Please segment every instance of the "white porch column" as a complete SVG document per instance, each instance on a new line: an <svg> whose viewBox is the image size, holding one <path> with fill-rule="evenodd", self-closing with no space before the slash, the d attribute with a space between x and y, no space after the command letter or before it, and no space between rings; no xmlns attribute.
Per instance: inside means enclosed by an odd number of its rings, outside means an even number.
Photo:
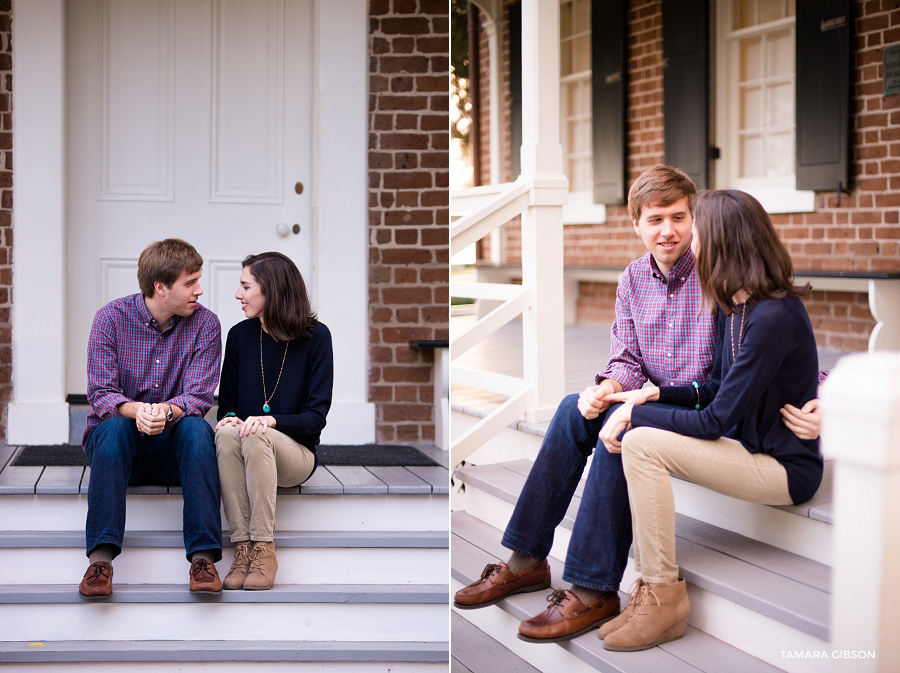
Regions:
<svg viewBox="0 0 900 673"><path fill-rule="evenodd" d="M315 261L317 277L319 316L332 332L334 352L334 382L333 403L322 438L323 443L361 444L375 442L375 405L368 402L368 216L367 212L368 184L368 21L366 0L315 0L316 52L314 117L315 161L317 179L313 216L317 229L317 257Z"/></svg>
<svg viewBox="0 0 900 673"><path fill-rule="evenodd" d="M15 172L13 194L14 264L12 327L13 332L12 365L13 398L8 407L7 441L11 444L55 444L68 442L68 406L65 401L64 297L65 257L64 232L64 95L64 2L60 0L16 0L13 12L15 111L13 118Z"/></svg>
<svg viewBox="0 0 900 673"><path fill-rule="evenodd" d="M900 612L896 605L896 597L900 591L900 575L897 571L897 560L900 555L900 357L895 353L872 353L844 357L822 387L822 450L825 457L835 459L834 490L834 564L832 584L830 661L834 672L886 673L900 670ZM848 658L850 653L857 653L858 658ZM874 653L874 658L864 658L867 653Z"/></svg>
<svg viewBox="0 0 900 673"><path fill-rule="evenodd" d="M559 139L559 3L539 0L525 0L522 4L522 110L523 144L521 150L522 176L535 180L530 207L522 216L522 261L523 285L533 288L534 296L532 307L523 316L524 375L535 391L534 406L525 416L529 421L540 422L550 419L564 392L563 230L562 207L568 200L568 180L562 173L562 150Z"/></svg>

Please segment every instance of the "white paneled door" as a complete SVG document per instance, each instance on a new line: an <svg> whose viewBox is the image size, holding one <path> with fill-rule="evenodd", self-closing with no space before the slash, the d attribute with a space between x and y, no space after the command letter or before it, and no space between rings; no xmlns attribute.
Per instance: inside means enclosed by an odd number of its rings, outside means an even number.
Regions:
<svg viewBox="0 0 900 673"><path fill-rule="evenodd" d="M66 7L66 266L67 393L82 394L86 391L86 345L92 317L99 307L117 297L137 292L136 267L139 254L148 243L168 237L181 237L194 245L204 258L202 303L217 312L225 332L244 317L234 296L240 272L240 260L250 253L278 249L295 260L315 297L312 203L312 100L313 20L310 0L72 0Z"/></svg>

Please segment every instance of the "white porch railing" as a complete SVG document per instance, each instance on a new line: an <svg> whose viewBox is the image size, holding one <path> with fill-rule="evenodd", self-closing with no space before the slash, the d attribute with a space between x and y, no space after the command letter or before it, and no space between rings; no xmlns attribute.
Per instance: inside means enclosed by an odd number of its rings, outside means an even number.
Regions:
<svg viewBox="0 0 900 673"><path fill-rule="evenodd" d="M490 438L523 414L528 421L539 422L550 419L564 391L564 347L562 206L568 201L568 181L563 172L562 149L559 140L559 3L536 0L522 0L522 116L521 177L513 183L474 188L451 194L451 210L462 216L451 225L451 254L456 254L516 217L521 216L522 286L474 283L451 285L452 296L494 300L502 303L460 335L451 335L451 379L508 396L504 403L451 443L451 457L455 466L465 459ZM521 314L523 326L523 377L519 379L453 366L452 361L488 335ZM496 176L501 159L494 151L499 134L492 123L492 170Z"/></svg>
<svg viewBox="0 0 900 673"><path fill-rule="evenodd" d="M536 187L534 179L521 178L514 183L455 192L452 196L454 213L465 213L451 225L451 254L456 254L469 245L487 236L517 216L523 216L523 285L465 282L451 283L451 296L495 301L501 303L462 333L451 335L451 362L507 323L521 315L523 319L524 365L525 377L514 377L452 364L450 373L452 382L504 395L509 398L461 436L453 438L451 445L452 464L458 464L513 421L522 416L534 421L547 420L562 393L562 359L561 340L549 341L540 337L535 314L542 302L549 306L561 306L562 274L561 254L553 255L553 249L561 246L561 228L556 236L558 244L548 238L549 260L542 258L539 266L548 274L547 263L558 266L558 287L538 288L538 232L527 235L524 228L536 229L540 215L528 212L543 203L545 207L555 206L556 213L540 213L552 218L545 222L545 234L553 230L553 219L561 226L561 209L567 194L566 181L543 182L543 187ZM547 372L542 381L540 368L528 364L543 359L555 360L556 376ZM561 323L560 317L547 314L546 318ZM533 258L530 264L525 261L526 254Z"/></svg>

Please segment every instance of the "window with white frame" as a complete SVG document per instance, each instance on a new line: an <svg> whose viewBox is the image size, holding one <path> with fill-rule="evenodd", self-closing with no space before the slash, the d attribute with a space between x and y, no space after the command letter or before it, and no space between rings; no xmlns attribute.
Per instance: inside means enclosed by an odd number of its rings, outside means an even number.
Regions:
<svg viewBox="0 0 900 673"><path fill-rule="evenodd" d="M591 0L560 0L560 139L563 151L564 171L569 179L570 199L564 210L564 222L569 224L605 222L605 206L592 203L593 169L591 54Z"/></svg>
<svg viewBox="0 0 900 673"><path fill-rule="evenodd" d="M718 7L717 93L717 143L722 150L722 159L717 163L716 186L741 189L755 195L770 212L796 212L813 210L814 193L796 191L795 164L795 0L719 0Z"/></svg>

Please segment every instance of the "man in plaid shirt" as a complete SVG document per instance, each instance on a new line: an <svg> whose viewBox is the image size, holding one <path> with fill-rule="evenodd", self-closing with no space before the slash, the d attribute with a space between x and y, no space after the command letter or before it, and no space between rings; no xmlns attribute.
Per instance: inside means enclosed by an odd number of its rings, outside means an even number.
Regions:
<svg viewBox="0 0 900 673"><path fill-rule="evenodd" d="M618 285L609 364L582 394L566 396L554 415L501 542L513 552L507 563L489 564L477 581L456 593L454 604L461 609L488 606L511 594L539 590L550 587L549 555L555 528L563 520L611 404L603 398L611 393L640 388L647 380L658 386L681 386L708 382L715 351L715 322L704 304L690 248L693 207L698 194L690 177L677 168L658 166L643 173L629 190L628 208L635 229L649 253L627 267ZM619 613L618 589L626 566L632 539L630 508L620 455L598 450L594 455L567 552L563 579L572 584L569 590L554 590L547 611L520 623L519 638L533 642L552 642L569 639L596 627ZM818 435L818 417L795 410L801 432L810 424Z"/></svg>
<svg viewBox="0 0 900 673"><path fill-rule="evenodd" d="M190 591L217 594L222 588L214 563L222 558L222 549L218 470L212 429L203 417L211 408L220 370L221 330L217 316L199 304L202 259L193 246L179 239L168 239L148 245L138 260L138 278L141 292L109 303L96 313L88 342L88 398L92 406L82 443L91 468L86 529L86 546L90 564L78 589L84 598L105 599L112 594L112 559L120 553L125 525L126 487L135 484L159 484L181 486L184 502L184 541L190 568Z"/></svg>

